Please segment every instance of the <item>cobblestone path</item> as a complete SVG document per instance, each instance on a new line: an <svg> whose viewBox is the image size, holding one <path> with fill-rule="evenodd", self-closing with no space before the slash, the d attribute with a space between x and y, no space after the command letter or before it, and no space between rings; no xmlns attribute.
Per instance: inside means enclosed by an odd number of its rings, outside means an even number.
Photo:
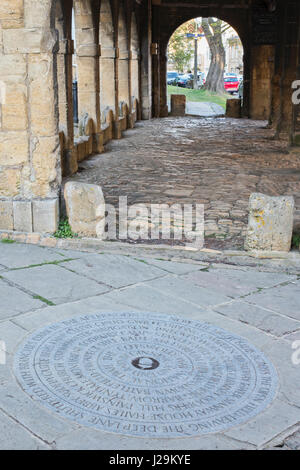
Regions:
<svg viewBox="0 0 300 470"><path fill-rule="evenodd" d="M169 118L138 122L135 129L126 131L122 140L113 141L106 146L106 152L81 163L79 172L70 179L101 185L107 202L117 206L119 196L128 196L128 204L139 203L203 203L205 207L205 230L206 240L225 240L234 245L242 245L248 218L248 200L251 192L260 192L270 195L294 195L296 204L295 228L300 227L300 153L294 150L288 150L285 142L272 140L272 131L266 128L266 123L261 121L242 120L219 118L186 118Z"/></svg>

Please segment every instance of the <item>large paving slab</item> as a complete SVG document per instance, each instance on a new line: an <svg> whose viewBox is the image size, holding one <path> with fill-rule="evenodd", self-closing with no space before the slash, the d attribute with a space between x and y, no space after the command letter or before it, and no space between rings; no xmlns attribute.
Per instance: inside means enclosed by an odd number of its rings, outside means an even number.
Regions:
<svg viewBox="0 0 300 470"><path fill-rule="evenodd" d="M247 302L255 304L268 309L286 316L300 321L300 281L294 282L287 285L280 286L275 289L263 291L251 295L246 298Z"/></svg>
<svg viewBox="0 0 300 470"><path fill-rule="evenodd" d="M15 243L0 243L0 264L6 267L11 268L17 268L35 265L43 264L49 262L61 261L65 258L62 255L44 247L40 247L35 245Z"/></svg>
<svg viewBox="0 0 300 470"><path fill-rule="evenodd" d="M279 337L298 331L300 332L300 322L284 316L277 314L273 311L268 310L257 305L253 305L243 301L235 301L228 304L215 307L213 309L222 314L240 321L246 323L250 324L266 332Z"/></svg>
<svg viewBox="0 0 300 470"><path fill-rule="evenodd" d="M229 437L255 445L257 448L261 448L277 436L284 430L291 428L299 422L300 418L300 412L299 408L290 405L278 399L271 404L269 408L247 423L241 426L238 426L224 433Z"/></svg>
<svg viewBox="0 0 300 470"><path fill-rule="evenodd" d="M269 448L279 445L284 449L299 448L300 406L299 390L300 382L299 364L295 362L295 341L300 340L299 297L300 282L295 276L265 271L245 266L238 269L225 265L213 267L202 263L173 262L139 255L137 250L133 256L87 253L56 249L47 249L15 244L3 244L6 261L3 265L0 282L0 294L2 302L0 309L0 341L5 341L7 356L6 364L0 364L0 449L125 449L246 449ZM136 313L149 311L174 315L183 320L198 320L243 338L264 353L274 366L279 377L279 387L274 401L262 412L245 423L221 432L186 438L159 439L131 437L87 427L52 412L26 394L16 380L12 368L15 351L26 338L38 329L63 320L72 320L85 315L109 314L112 322L114 314L127 312ZM46 301L50 301L59 305L47 305ZM42 266L24 268L37 264ZM191 343L187 339L185 348ZM40 300L32 297L40 295ZM77 261L66 261L71 258Z"/></svg>
<svg viewBox="0 0 300 470"><path fill-rule="evenodd" d="M0 279L0 321L13 317L27 311L43 306L43 303L39 300L34 298L30 295L13 286L11 286L6 282Z"/></svg>
<svg viewBox="0 0 300 470"><path fill-rule="evenodd" d="M162 279L153 280L148 282L147 286L155 289L162 293L166 294L175 299L180 299L202 307L206 307L225 303L231 301L231 298L220 293L217 287L212 285L206 288L199 287L183 277L168 276Z"/></svg>
<svg viewBox="0 0 300 470"><path fill-rule="evenodd" d="M60 266L52 265L45 265L43 266L34 267L29 270L24 269L11 271L3 274L3 277L14 283L43 298L56 304L71 301L109 291L109 288L70 271Z"/></svg>
<svg viewBox="0 0 300 470"><path fill-rule="evenodd" d="M184 438L175 439L142 439L124 436L118 436L118 450L208 450L233 450L253 448L254 447L246 444L241 444L233 439L219 435L213 434L209 436L203 436L199 438L188 439ZM61 450L116 450L116 444L115 437L111 434L85 428L58 439L56 443L56 449Z"/></svg>
<svg viewBox="0 0 300 470"><path fill-rule="evenodd" d="M143 262L126 256L105 254L93 255L95 256L72 261L65 264L67 268L97 281L105 283L106 285L118 288L126 286L165 275L166 272L154 266L148 265Z"/></svg>
<svg viewBox="0 0 300 470"><path fill-rule="evenodd" d="M112 292L104 295L105 299L120 303L128 306L127 311L131 308L137 308L141 310L166 313L175 313L183 315L193 314L200 316L203 311L201 307L177 297L175 298L167 293L162 292L152 288L146 284L135 286Z"/></svg>
<svg viewBox="0 0 300 470"><path fill-rule="evenodd" d="M38 439L25 428L23 427L17 422L6 415L0 411L0 450L43 450L50 449L50 446L46 445L45 443Z"/></svg>
<svg viewBox="0 0 300 470"><path fill-rule="evenodd" d="M236 269L227 269L225 274L223 269L212 268L207 271L199 271L187 274L184 278L202 287L210 288L213 284L218 291L218 292L233 298L243 296L260 289L274 286L284 282L295 280L297 276L291 276L284 274L276 273L260 272L250 269L246 270L248 271Z"/></svg>
<svg viewBox="0 0 300 470"><path fill-rule="evenodd" d="M179 262L161 259L151 258L141 258L140 261L144 262L150 265L153 265L165 271L179 275L182 274L186 274L190 272L196 271L207 268L210 265L207 263L203 263L199 262L194 264L193 263Z"/></svg>

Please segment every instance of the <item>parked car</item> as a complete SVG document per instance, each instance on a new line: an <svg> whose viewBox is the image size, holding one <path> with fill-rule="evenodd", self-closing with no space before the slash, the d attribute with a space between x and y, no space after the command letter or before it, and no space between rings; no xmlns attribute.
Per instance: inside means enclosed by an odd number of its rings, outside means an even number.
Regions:
<svg viewBox="0 0 300 470"><path fill-rule="evenodd" d="M227 92L231 94L238 92L239 86L239 81L237 77L232 76L228 76L224 78L224 87Z"/></svg>
<svg viewBox="0 0 300 470"><path fill-rule="evenodd" d="M167 72L167 84L170 85L177 85L177 82L179 78L179 76L177 72Z"/></svg>
<svg viewBox="0 0 300 470"><path fill-rule="evenodd" d="M193 84L193 75L191 74L186 74L178 78L178 80L177 83L179 87L188 88L192 88Z"/></svg>
<svg viewBox="0 0 300 470"><path fill-rule="evenodd" d="M232 77L236 77L237 79L237 74L232 72L227 72L229 73L224 73L224 78Z"/></svg>

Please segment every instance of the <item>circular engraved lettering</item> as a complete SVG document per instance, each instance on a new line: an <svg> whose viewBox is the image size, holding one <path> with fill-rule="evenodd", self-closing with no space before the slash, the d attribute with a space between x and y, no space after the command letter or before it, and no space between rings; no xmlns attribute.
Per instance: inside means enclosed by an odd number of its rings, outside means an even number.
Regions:
<svg viewBox="0 0 300 470"><path fill-rule="evenodd" d="M102 430L121 434L148 437L176 437L192 436L221 431L247 421L265 409L273 400L277 386L277 375L274 368L264 355L244 339L209 324L183 319L177 316L146 313L104 313L77 317L48 326L36 332L23 343L15 355L14 370L21 387L33 398L57 413L79 423Z"/></svg>

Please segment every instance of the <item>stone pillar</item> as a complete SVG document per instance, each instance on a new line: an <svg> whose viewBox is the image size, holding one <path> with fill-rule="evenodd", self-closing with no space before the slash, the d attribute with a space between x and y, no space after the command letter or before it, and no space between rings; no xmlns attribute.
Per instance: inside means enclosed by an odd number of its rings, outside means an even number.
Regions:
<svg viewBox="0 0 300 470"><path fill-rule="evenodd" d="M129 92L130 88L129 75L129 65L130 53L126 50L120 50L118 66L119 78L118 86L119 94L119 103L123 102L127 104L129 108Z"/></svg>
<svg viewBox="0 0 300 470"><path fill-rule="evenodd" d="M77 157L74 147L74 133L73 110L72 74L72 65L74 49L74 42L70 39L64 39L59 41L59 49L56 56L57 68L58 103L59 111L59 129L64 135L64 140L62 148L61 146L62 156L61 160L63 175L66 176L70 175L76 172L78 168Z"/></svg>
<svg viewBox="0 0 300 470"><path fill-rule="evenodd" d="M286 20L284 26L286 32L285 37L286 38L284 52L284 64L281 95L281 119L278 131L279 136L288 138L291 143L294 140L295 126L294 114L295 110L292 101L292 95L294 91L292 88L292 84L297 78L299 59L299 27L300 9L298 1L294 0L289 2L286 6Z"/></svg>
<svg viewBox="0 0 300 470"><path fill-rule="evenodd" d="M274 68L274 46L270 45L260 45L258 46L253 46L251 52L251 62L252 64L250 92L250 116L252 119L263 120L268 120L271 113L271 86Z"/></svg>
<svg viewBox="0 0 300 470"><path fill-rule="evenodd" d="M243 41L244 50L243 65L244 70L243 85L243 93L242 108L241 112L242 117L249 117L250 113L250 97L251 89L250 91L251 75L250 50L250 48L246 41Z"/></svg>
<svg viewBox="0 0 300 470"><path fill-rule="evenodd" d="M294 106L292 102L292 95L294 91L292 88L293 81L300 77L299 67L299 42L300 32L299 28L300 10L300 6L298 0L290 0L292 1L278 4L278 13L281 19L281 26L279 30L279 37L276 51L275 72L272 87L272 108L270 124L275 130L275 136L286 138L291 142L297 143L298 139L298 128L300 132L300 127L298 121L299 106Z"/></svg>
<svg viewBox="0 0 300 470"><path fill-rule="evenodd" d="M116 139L121 139L122 135L121 127L121 123L119 121L120 116L119 101L119 58L120 52L118 47L117 46L115 50L114 71L114 82L115 86L114 90L115 104L115 120L113 126L113 138Z"/></svg>
<svg viewBox="0 0 300 470"><path fill-rule="evenodd" d="M116 103L115 96L115 65L116 51L114 47L105 47L101 45L100 72L100 105L101 107L102 121L104 117L104 111L108 109L108 108L112 110L115 116L115 107Z"/></svg>
<svg viewBox="0 0 300 470"><path fill-rule="evenodd" d="M141 39L141 111L142 119L150 119L152 115L152 74L151 55L152 31L151 27L152 17L152 4L151 0L147 0L147 10L143 12L144 16L142 20L142 26L141 30L143 35Z"/></svg>
<svg viewBox="0 0 300 470"><path fill-rule="evenodd" d="M93 121L94 127L93 131L94 139L93 152L103 152L103 141L101 131L100 100L99 64L100 52L100 46L97 44L81 44L79 43L76 51L78 71L78 94L79 118L81 118L87 114ZM81 37L80 33L78 33L78 39Z"/></svg>
<svg viewBox="0 0 300 470"><path fill-rule="evenodd" d="M53 52L58 49L57 38L54 30L50 29L50 9L53 3L49 0L43 2L11 0L7 2L1 2L0 17L2 32L2 42L0 46L0 79L6 90L6 104L2 104L0 136L0 229L36 230L46 232L55 230L58 222L58 193L61 181L61 176L58 127L57 88ZM24 203L24 210L20 210L20 203Z"/></svg>
<svg viewBox="0 0 300 470"><path fill-rule="evenodd" d="M278 40L275 49L275 54L274 73L272 81L271 90L271 111L270 115L269 124L275 131L275 137L277 134L277 132L280 126L281 116L282 92L282 85L284 65L284 59L286 36L286 29L285 25L286 21L286 7L281 2L277 7L279 10L279 15L282 19L282 24L278 31Z"/></svg>
<svg viewBox="0 0 300 470"><path fill-rule="evenodd" d="M151 45L152 63L152 90L153 88L152 97L152 116L156 118L160 117L160 57L158 45L155 43Z"/></svg>
<svg viewBox="0 0 300 470"><path fill-rule="evenodd" d="M163 46L162 47L160 55L160 117L167 117L168 115L167 94L167 83L166 79L167 73L167 61L166 48L167 47Z"/></svg>

